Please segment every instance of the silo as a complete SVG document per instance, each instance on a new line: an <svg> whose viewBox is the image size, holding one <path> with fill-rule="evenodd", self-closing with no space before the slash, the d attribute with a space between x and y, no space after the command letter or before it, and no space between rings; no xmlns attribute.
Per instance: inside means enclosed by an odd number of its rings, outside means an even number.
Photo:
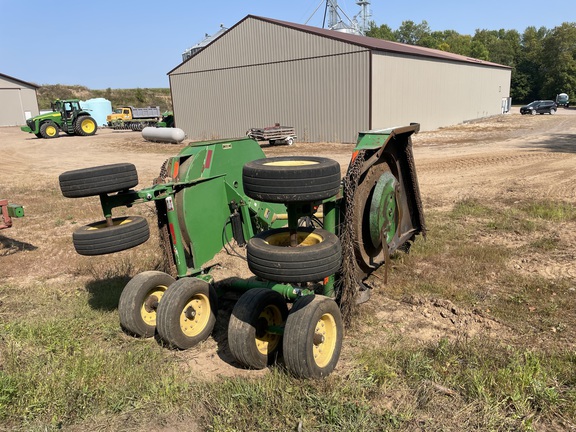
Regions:
<svg viewBox="0 0 576 432"><path fill-rule="evenodd" d="M107 115L112 114L112 105L110 101L104 98L94 98L86 101L81 101L80 104L83 109L89 111L91 115L95 120L99 126L107 125L106 119Z"/></svg>

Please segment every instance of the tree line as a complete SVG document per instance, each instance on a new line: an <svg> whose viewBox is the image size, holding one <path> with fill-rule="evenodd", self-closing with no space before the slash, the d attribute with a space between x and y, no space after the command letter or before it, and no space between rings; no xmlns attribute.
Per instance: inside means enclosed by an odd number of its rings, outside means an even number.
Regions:
<svg viewBox="0 0 576 432"><path fill-rule="evenodd" d="M474 35L464 35L452 30L432 31L425 20L418 24L411 21L404 21L396 31L385 24L379 26L372 22L366 36L441 50L512 67L511 94L514 103L524 103L539 99L554 99L558 93L567 93L571 98L576 99L576 23L565 23L552 29L531 27L527 27L522 34L515 30L495 30L477 29Z"/></svg>

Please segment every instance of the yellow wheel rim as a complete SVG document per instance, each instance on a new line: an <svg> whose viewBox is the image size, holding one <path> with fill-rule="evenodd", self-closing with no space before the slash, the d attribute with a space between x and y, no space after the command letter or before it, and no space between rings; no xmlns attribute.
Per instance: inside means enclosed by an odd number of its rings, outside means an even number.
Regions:
<svg viewBox="0 0 576 432"><path fill-rule="evenodd" d="M334 317L330 313L325 313L317 322L315 329L313 345L313 352L314 360L318 367L322 368L328 365L334 355L337 341L337 333L338 331Z"/></svg>
<svg viewBox="0 0 576 432"><path fill-rule="evenodd" d="M48 126L45 131L47 135L51 137L55 136L57 132L56 127L52 126Z"/></svg>
<svg viewBox="0 0 576 432"><path fill-rule="evenodd" d="M302 166L317 165L318 163L317 161L305 160L286 160L284 161L277 161L267 162L263 164L266 166L276 166L283 167L298 166Z"/></svg>
<svg viewBox="0 0 576 432"><path fill-rule="evenodd" d="M304 232L297 232L297 246L312 246L317 244L322 243L323 239L320 235L312 233ZM290 247L290 232L279 232L266 237L265 242L273 246Z"/></svg>
<svg viewBox="0 0 576 432"><path fill-rule="evenodd" d="M156 325L156 314L157 306L165 292L168 287L161 285L153 288L146 294L143 304L140 309L140 313L143 320L147 325L154 326Z"/></svg>
<svg viewBox="0 0 576 432"><path fill-rule="evenodd" d="M84 119L86 120L82 120L81 125L82 130L86 133L92 133L95 129L95 125L93 121L92 120Z"/></svg>
<svg viewBox="0 0 576 432"><path fill-rule="evenodd" d="M281 340L281 335L266 332L261 336L256 335L256 345L259 352L264 355L267 355L275 350L278 346ZM270 305L263 310L258 319L259 322L268 326L277 326L282 325L283 321L281 311L276 306Z"/></svg>
<svg viewBox="0 0 576 432"><path fill-rule="evenodd" d="M188 337L194 337L200 334L206 327L209 321L211 310L209 298L204 294L195 294L184 307L180 315L180 326L184 334Z"/></svg>
<svg viewBox="0 0 576 432"><path fill-rule="evenodd" d="M106 222L107 221L100 221L102 222L94 223L88 226L87 230L97 230L106 228L110 228L109 227ZM118 219L114 219L113 222L113 226L117 226L127 224L132 222L133 220L129 218L120 218Z"/></svg>

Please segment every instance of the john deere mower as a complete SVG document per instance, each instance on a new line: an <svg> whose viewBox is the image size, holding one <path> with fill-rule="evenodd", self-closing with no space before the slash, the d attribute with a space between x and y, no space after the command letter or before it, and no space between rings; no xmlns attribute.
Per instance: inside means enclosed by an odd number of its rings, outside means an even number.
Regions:
<svg viewBox="0 0 576 432"><path fill-rule="evenodd" d="M209 337L215 325L219 297L209 263L230 241L246 249L247 265L254 276L248 279L232 278L228 288L241 293L228 322L228 342L231 354L237 362L248 368L261 369L277 360L280 347L285 367L298 378L318 378L330 374L338 363L345 326L355 305L369 298L370 289L363 281L397 250L407 251L418 234L425 235L425 225L412 151L411 135L418 131L419 124L360 133L345 177L341 178L339 163L331 159L311 156L266 157L256 141L247 137L193 143L165 162L152 186L137 191L138 178L136 167L128 162L64 172L59 179L62 195L71 198L99 196L104 219L80 228L73 233L73 244L79 254L91 256L113 253L137 246L148 240L150 232L147 220L139 216L114 216L115 209L151 202L155 205L162 248L170 271L146 271L133 277L123 289L118 306L121 327L130 334L144 338L156 335L173 349L189 349Z"/></svg>

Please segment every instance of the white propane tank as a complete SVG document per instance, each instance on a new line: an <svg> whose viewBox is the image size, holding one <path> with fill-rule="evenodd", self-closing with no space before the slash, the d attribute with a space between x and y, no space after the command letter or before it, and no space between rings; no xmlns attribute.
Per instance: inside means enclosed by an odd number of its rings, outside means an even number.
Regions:
<svg viewBox="0 0 576 432"><path fill-rule="evenodd" d="M179 128L167 128L145 127L142 131L142 137L148 141L157 142L174 143L174 144L182 142L186 137L186 136L183 130Z"/></svg>

